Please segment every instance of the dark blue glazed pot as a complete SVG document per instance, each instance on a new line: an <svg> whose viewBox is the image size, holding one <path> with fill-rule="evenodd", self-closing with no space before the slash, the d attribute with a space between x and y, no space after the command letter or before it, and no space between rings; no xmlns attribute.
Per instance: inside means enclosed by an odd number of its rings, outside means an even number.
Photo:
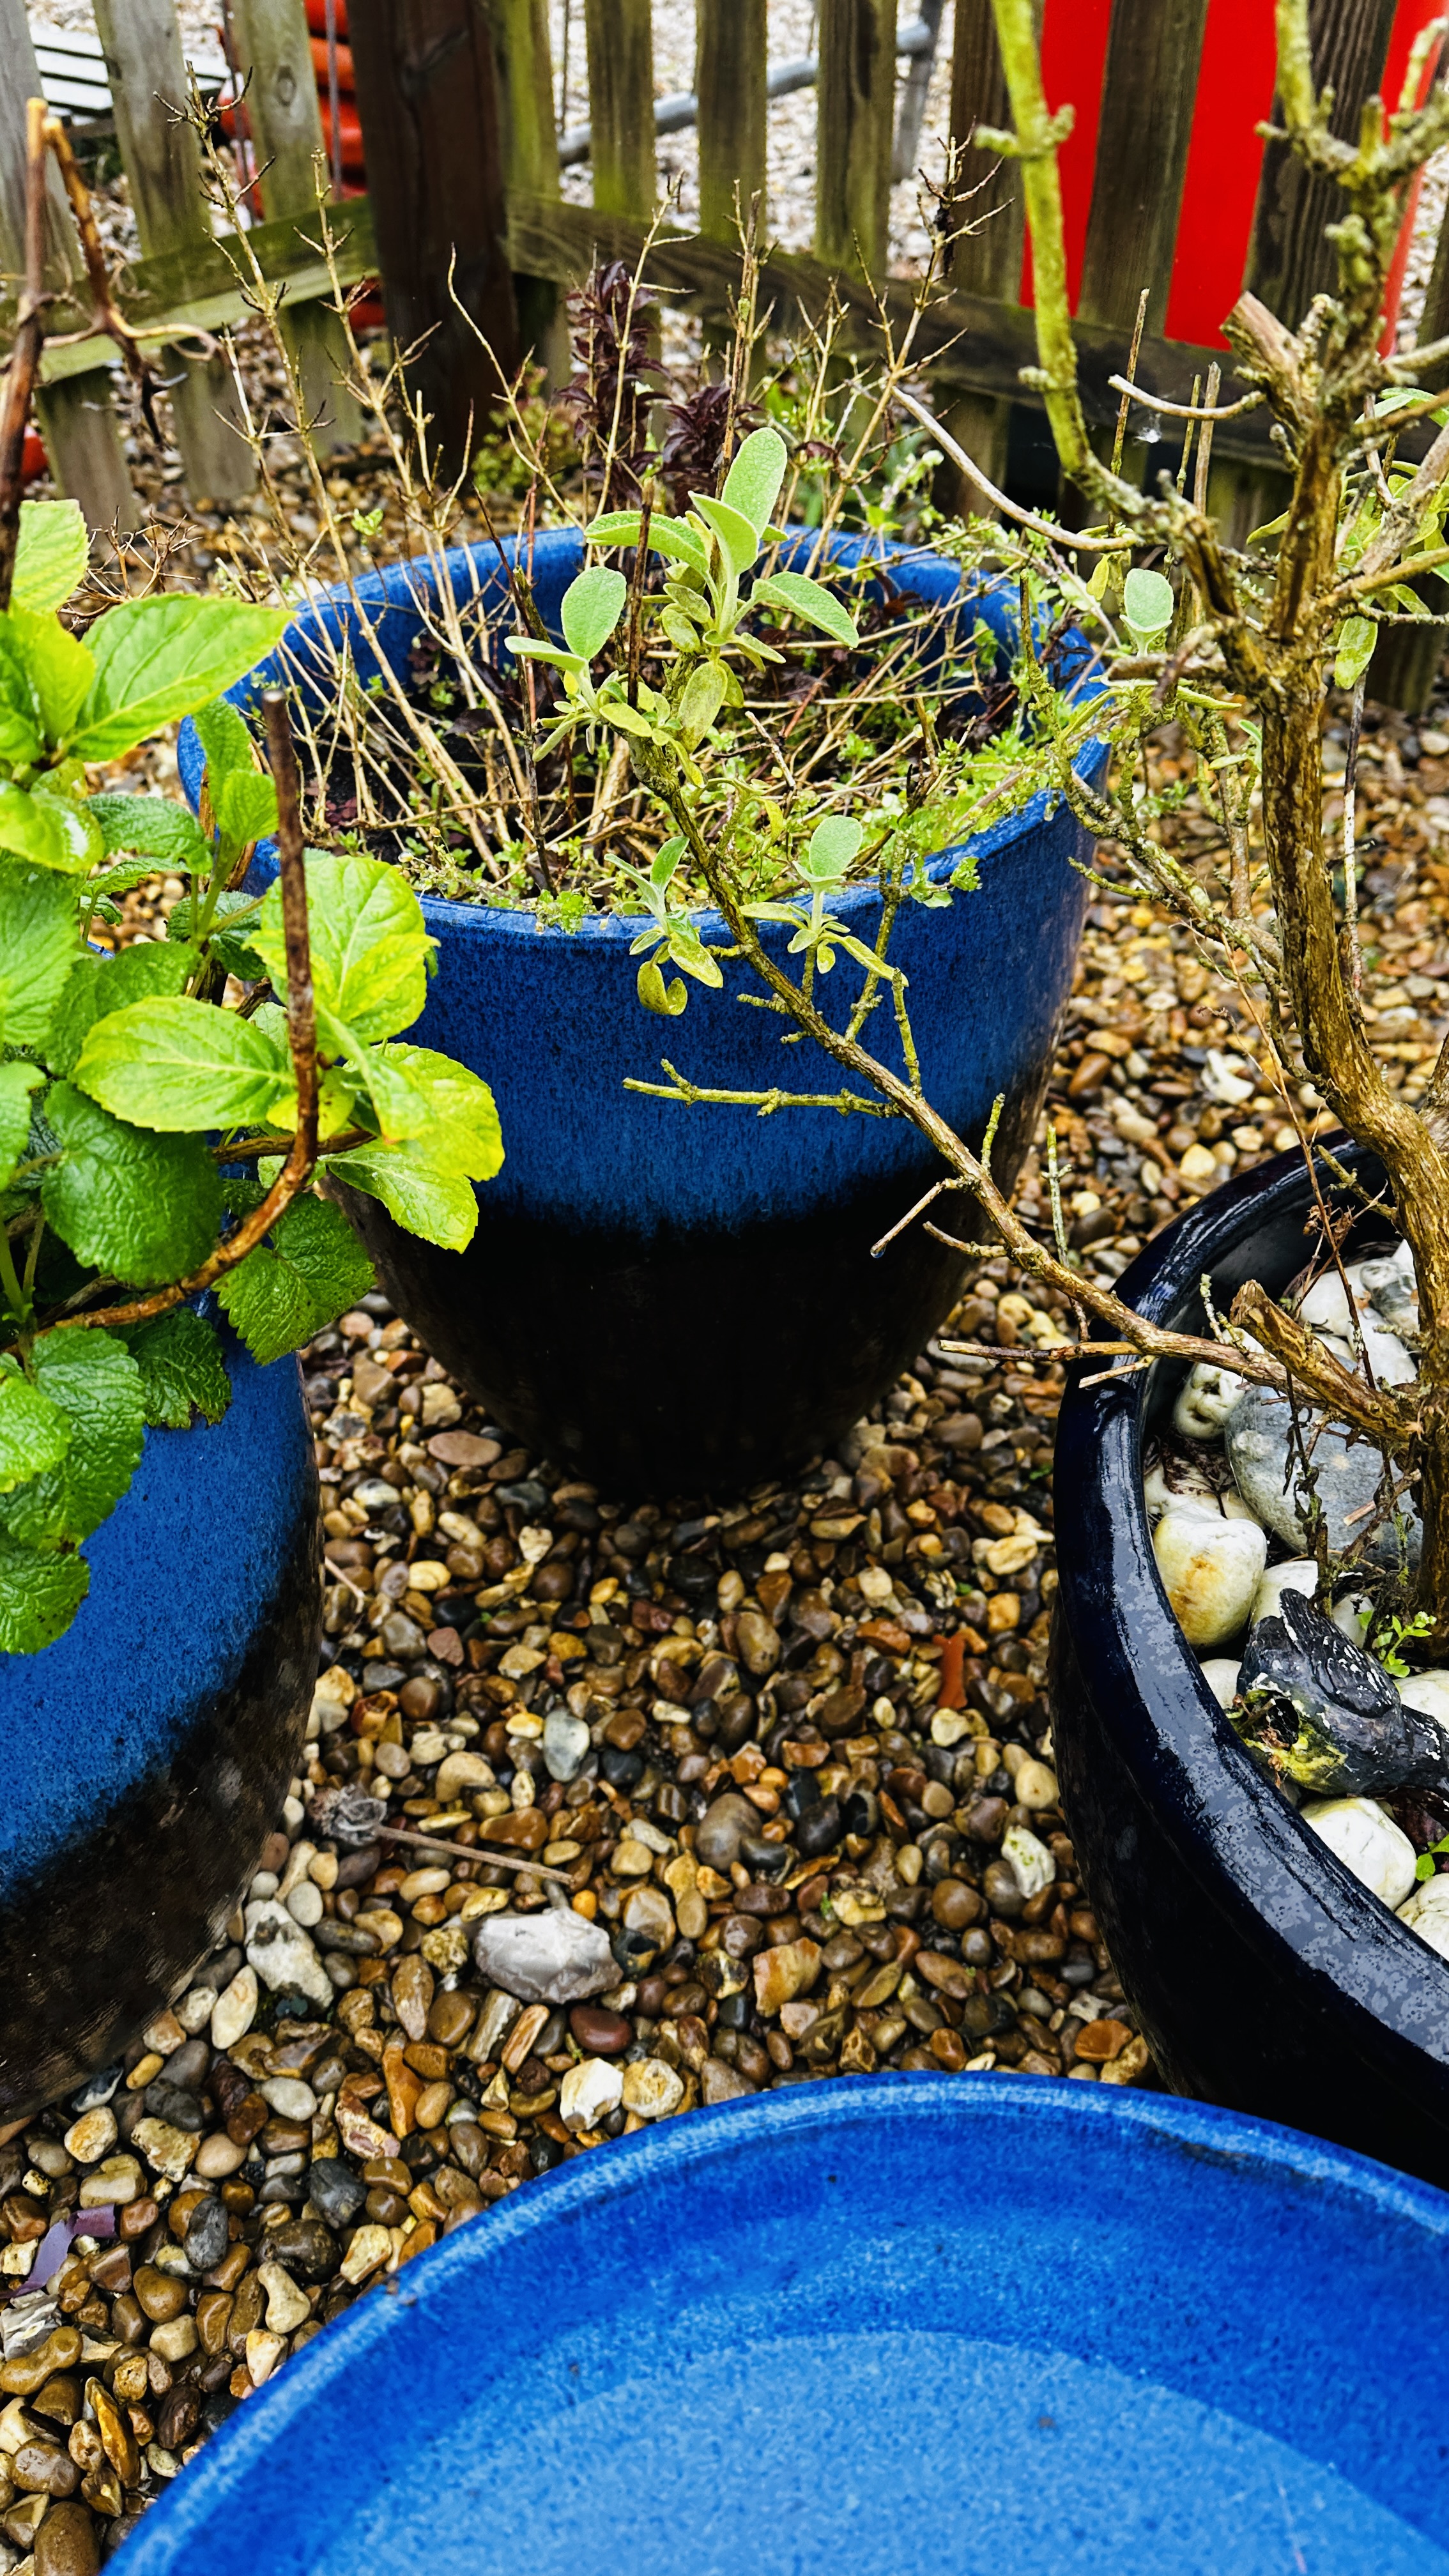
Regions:
<svg viewBox="0 0 1449 2576"><path fill-rule="evenodd" d="M4 1746L5 1796L0 1805L0 2123L63 2093L116 2054L218 1939L279 1812L300 1756L321 1638L317 1479L296 1361L260 1368L224 1330L233 1401L219 1425L149 1432L131 1489L86 1545L91 1589L68 1633L36 1656L0 1655L0 1743Z"/></svg>
<svg viewBox="0 0 1449 2576"><path fill-rule="evenodd" d="M1449 1968L1338 1861L1253 1764L1212 1695L1170 1611L1157 1571L1141 1489L1143 1435L1172 1409L1182 1364L1163 1364L1124 1383L1071 1389L1060 1413L1054 1486L1060 1587L1052 1648L1053 1744L1073 1841L1108 1946L1158 2062L1176 2089L1293 2124L1444 2184L1449 2181ZM1302 1266L1310 1190L1301 1157L1289 1154L1232 1181L1162 1234L1123 1276L1118 1290L1136 1310L1172 1329L1206 1330L1198 1281L1208 1272L1219 1313L1249 1278L1280 1291ZM1336 1149L1370 1184L1376 1168L1353 1148Z"/></svg>
<svg viewBox="0 0 1449 2576"><path fill-rule="evenodd" d="M1277 2576L1445 2576L1449 2482L1440 2376L1426 2347L1449 2284L1449 2199L1354 2158L1251 2120L1083 2082L895 2075L797 2086L683 2118L588 2154L496 2205L332 2325L227 2422L126 2543L128 2576L354 2576L422 2557L431 2568L573 2576L626 2559L633 2576L794 2576L845 2567L860 2576Z"/></svg>
<svg viewBox="0 0 1449 2576"><path fill-rule="evenodd" d="M663 1055L706 1088L840 1092L844 1077L813 1045L782 1043L782 1021L739 1000L755 979L729 963L722 992L690 986L686 1016L665 1022L640 1008L630 947L641 921L593 916L574 933L539 929L531 913L426 900L439 966L413 1040L462 1060L494 1087L507 1160L480 1194L481 1224L466 1253L446 1253L405 1234L376 1202L351 1194L348 1208L398 1309L486 1408L547 1456L582 1467L613 1490L697 1493L743 1487L830 1445L919 1351L957 1296L963 1257L917 1232L876 1263L869 1248L941 1169L911 1125L872 1116L683 1105L626 1091L628 1077L659 1081ZM1006 1095L994 1166L1014 1177L1032 1131L1080 933L1087 883L1073 868L1086 842L1067 809L1041 798L979 841L981 888L941 914L906 905L890 953L904 969L927 1098L966 1136L978 1140L996 1095ZM400 670L421 623L414 599L438 578L425 560L359 584L382 653ZM562 530L539 539L532 570L539 609L556 633L560 597L583 561L579 540ZM447 573L460 593L477 587L504 635L515 623L493 548L450 554ZM364 679L376 662L345 598L316 603L291 631L290 651L305 666L317 624L349 637ZM959 595L958 570L933 555L892 552L889 569L902 588L939 601ZM834 907L860 937L874 938L880 898L861 888ZM874 1013L868 1036L894 1070L904 1069L891 1012ZM1006 636L1014 603L987 591L972 606ZM199 788L200 747L183 731L181 776L193 797ZM932 877L947 877L963 853L951 848L931 862ZM790 932L767 924L766 943L783 960ZM727 937L719 916L695 916L707 940ZM863 541L841 540L837 559L855 561Z"/></svg>

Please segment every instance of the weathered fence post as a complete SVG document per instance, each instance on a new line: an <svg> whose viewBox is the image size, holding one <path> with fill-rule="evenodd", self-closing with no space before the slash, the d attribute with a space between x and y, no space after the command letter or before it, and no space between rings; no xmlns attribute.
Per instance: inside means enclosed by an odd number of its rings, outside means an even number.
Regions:
<svg viewBox="0 0 1449 2576"><path fill-rule="evenodd" d="M954 289L1007 305L1019 305L1025 230L1019 167L974 148L971 139L978 124L1001 126L1011 121L990 0L955 0L950 126L954 152L955 194L951 217L959 230L949 252L948 284ZM940 379L941 420L998 488L1006 482L1010 400L976 391L952 378L949 362ZM940 475L942 507L987 516L987 504L971 481L946 464Z"/></svg>
<svg viewBox="0 0 1449 2576"><path fill-rule="evenodd" d="M757 205L757 240L764 246L766 228L767 0L697 0L697 71L699 154L699 221L703 234L734 242L739 221L748 222L752 199Z"/></svg>
<svg viewBox="0 0 1449 2576"><path fill-rule="evenodd" d="M1160 335L1164 328L1208 0L1115 0L1110 26L1093 187L1078 308L1079 319L1132 329L1142 288L1148 288L1147 332Z"/></svg>
<svg viewBox="0 0 1449 2576"><path fill-rule="evenodd" d="M585 8L594 207L600 212L649 221L657 197L652 41L652 0L586 0Z"/></svg>
<svg viewBox="0 0 1449 2576"><path fill-rule="evenodd" d="M547 0L486 0L491 25L498 83L503 179L508 198L558 201L560 194L558 146L555 120ZM532 350L553 382L567 370L567 335L561 322L559 289L550 279L514 275L521 344Z"/></svg>
<svg viewBox="0 0 1449 2576"><path fill-rule="evenodd" d="M186 118L187 76L173 0L95 0L96 18L114 103L117 132L143 255L151 257L209 241L197 135ZM166 378L176 438L191 499L225 503L242 498L256 484L255 461L243 434L242 412L231 367L224 355L193 359L173 347L153 351L158 373Z"/></svg>
<svg viewBox="0 0 1449 2576"><path fill-rule="evenodd" d="M92 530L138 527L141 515L130 483L119 428L110 400L110 369L101 367L36 390L35 407L54 477L65 493L78 501ZM27 164L26 102L42 90L23 0L0 0L0 196L0 267L17 282L24 272L24 214ZM50 278L57 287L84 276L79 244L57 175L48 175Z"/></svg>
<svg viewBox="0 0 1449 2576"><path fill-rule="evenodd" d="M820 0L818 45L816 253L821 262L856 275L881 276L886 269L894 127L896 40L896 0Z"/></svg>
<svg viewBox="0 0 1449 2576"><path fill-rule="evenodd" d="M349 28L359 109L366 147L370 199L391 337L403 353L423 341L409 373L430 414L444 465L458 471L499 393L499 370L511 376L518 358L518 323L508 262L497 82L490 30L479 0L350 0Z"/></svg>
<svg viewBox="0 0 1449 2576"><path fill-rule="evenodd" d="M292 216L315 238L319 238L318 173L325 170L325 149L304 0L231 0L241 71L251 73L245 105L258 162L263 207L268 218ZM295 365L313 437L324 452L353 444L362 431L362 411L348 387L350 352L340 317L324 302L286 300L281 307L281 326ZM345 229L345 212L338 206L334 219L339 230Z"/></svg>

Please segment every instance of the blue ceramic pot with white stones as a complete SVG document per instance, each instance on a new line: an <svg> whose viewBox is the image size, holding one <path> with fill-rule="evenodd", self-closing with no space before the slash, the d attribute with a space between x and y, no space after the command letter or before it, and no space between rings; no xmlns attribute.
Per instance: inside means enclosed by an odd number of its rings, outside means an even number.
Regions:
<svg viewBox="0 0 1449 2576"><path fill-rule="evenodd" d="M782 1047L779 1017L741 1004L755 979L732 962L718 993L690 985L687 1014L667 1023L640 1008L630 944L641 922L595 914L573 931L540 929L532 913L427 899L423 911L440 950L425 1012L409 1037L466 1063L495 1091L507 1159L480 1194L480 1226L465 1253L445 1252L404 1233L375 1201L350 1193L349 1210L396 1307L487 1410L538 1451L622 1491L701 1494L744 1487L831 1445L921 1349L958 1294L964 1257L915 1229L877 1261L870 1250L942 1168L908 1122L854 1114L684 1105L626 1090L628 1078L659 1081L662 1056L705 1088L840 1092L841 1070L808 1042ZM927 1097L968 1139L979 1139L996 1096L1006 1101L993 1155L998 1176L1013 1177L1030 1140L1073 967L1086 897L1086 839L1066 807L1041 797L975 842L981 885L942 913L906 905L890 953L908 975L910 1007ZM379 648L400 672L442 568L424 559L358 583ZM315 602L289 633L290 667L321 669L316 630L347 639L364 680L376 656L346 594ZM480 593L500 639L515 623L495 550L461 549L442 560L459 594ZM551 628L583 552L572 531L540 537L531 566L537 604ZM932 554L892 549L891 580L932 602L961 596L959 569ZM832 907L861 938L874 939L880 896L861 886ZM1009 634L1015 599L989 590L973 595L970 612ZM875 1012L870 1040L897 1072L904 1069L891 1013ZM189 727L180 743L183 783L198 793L201 751ZM952 847L929 862L933 878L947 878L963 854ZM789 930L766 924L765 943L783 961ZM707 940L728 937L718 914L695 916ZM865 541L841 539L835 560L854 563ZM1106 754L1093 745L1082 766L1097 778ZM260 674L233 693L244 704Z"/></svg>
<svg viewBox="0 0 1449 2576"><path fill-rule="evenodd" d="M1161 1361L1145 1373L1069 1385L1057 1428L1054 1525L1060 1580L1050 1653L1054 1756L1075 1853L1111 1955L1159 2066L1177 2090L1285 2122L1449 2185L1449 1965L1355 1876L1255 1764L1219 1705L1170 1608L1155 1560L1141 1477L1144 1441L1168 1423L1185 1364ZM1283 1155L1236 1177L1156 1237L1118 1282L1118 1293L1138 1312L1172 1331L1205 1332L1204 1278L1220 1315L1249 1279L1280 1295L1301 1267L1316 1191L1335 1198L1335 1174L1323 1164L1312 1188L1300 1154ZM1334 1138L1335 1153L1373 1196L1383 1173L1363 1149ZM1386 1220L1369 1212L1345 1241L1346 1258L1384 1239Z"/></svg>
<svg viewBox="0 0 1449 2576"><path fill-rule="evenodd" d="M826 2576L1449 2576L1449 2465L1433 2322L1449 2292L1449 2198L1352 2156L1253 2120L1103 2084L994 2076L894 2075L797 2085L667 2120L534 2179L372 2291L235 2411L125 2543L126 2576L348 2576L418 2562L433 2571L568 2576L627 2562L632 2576Z"/></svg>
<svg viewBox="0 0 1449 2576"><path fill-rule="evenodd" d="M260 1368L222 1328L233 1401L219 1424L149 1431L130 1491L85 1545L91 1589L67 1634L37 1655L0 1654L0 1735L6 1783L0 1806L0 2124L62 2094L114 2057L218 1939L277 1819L300 1758L321 1635L316 1466L295 1358Z"/></svg>

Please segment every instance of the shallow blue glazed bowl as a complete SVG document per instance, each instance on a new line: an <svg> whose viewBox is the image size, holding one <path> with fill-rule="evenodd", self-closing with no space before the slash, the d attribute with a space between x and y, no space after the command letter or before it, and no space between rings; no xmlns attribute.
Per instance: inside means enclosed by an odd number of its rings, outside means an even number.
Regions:
<svg viewBox="0 0 1449 2576"><path fill-rule="evenodd" d="M1434 2324L1449 2293L1449 2198L1295 2134L1170 2099L1072 2083L909 2076L795 2087L677 2121L561 2167L425 2255L329 2329L234 2415L127 2543L128 2576L342 2576L414 2562L447 2576L569 2576L624 2565L636 2576L804 2576L836 2567L865 2576L1420 2576L1448 2569L1449 2469Z"/></svg>
<svg viewBox="0 0 1449 2576"><path fill-rule="evenodd" d="M664 1022L640 1008L630 947L641 921L593 915L575 932L539 929L532 913L426 900L439 970L412 1039L464 1061L494 1087L507 1160L480 1195L480 1227L466 1253L443 1252L403 1233L376 1202L352 1195L349 1207L396 1305L450 1370L531 1446L622 1491L695 1492L736 1489L830 1445L917 1353L956 1297L963 1257L915 1231L875 1262L869 1250L941 1168L909 1122L852 1114L683 1105L625 1090L627 1077L658 1081L663 1055L708 1089L840 1093L845 1077L813 1044L786 1044L779 1017L740 1003L755 979L733 962L718 993L690 984L686 1015ZM993 1157L998 1175L1013 1177L1031 1135L1082 926L1086 840L1067 809L1041 798L975 841L981 885L944 914L906 905L890 953L904 969L927 1098L967 1137L979 1139L996 1096L1006 1099ZM478 591L501 639L515 624L496 550L488 546L394 568L357 585L380 651L399 672L443 571L460 595ZM348 638L365 681L377 659L345 593L317 600L290 630L288 650L323 695L327 663L316 637ZM532 566L537 604L552 629L583 550L571 531L540 537ZM962 596L958 568L928 553L885 549L890 578L906 591L945 604ZM863 886L833 908L860 937L874 939L880 897ZM1006 640L1014 630L1015 600L985 589L968 604ZM892 1013L883 1005L869 1021L868 1040L896 1072L904 1069ZM188 726L179 753L187 792L199 793L201 748ZM872 541L840 539L833 560L852 565ZM948 877L964 853L958 846L930 862L932 878ZM783 961L790 931L766 924L765 944ZM710 942L728 937L718 914L695 916ZM1081 765L1099 778L1106 753L1094 744ZM840 963L834 982L853 995L855 970ZM245 704L267 671L232 693ZM276 871L264 850L258 883Z"/></svg>
<svg viewBox="0 0 1449 2576"><path fill-rule="evenodd" d="M68 1633L36 1656L0 1655L0 1745L4 1746L5 1794L0 1804L0 2123L72 2089L84 2074L111 2060L216 1941L278 1815L301 1750L321 1634L316 1471L296 1360L259 1368L224 1329L233 1402L219 1425L149 1432L131 1490L85 1546L91 1587Z"/></svg>

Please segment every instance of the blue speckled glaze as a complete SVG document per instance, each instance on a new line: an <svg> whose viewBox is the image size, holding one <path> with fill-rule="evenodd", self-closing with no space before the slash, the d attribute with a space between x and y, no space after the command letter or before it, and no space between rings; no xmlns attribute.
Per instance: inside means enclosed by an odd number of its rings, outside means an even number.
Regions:
<svg viewBox="0 0 1449 2576"><path fill-rule="evenodd" d="M578 1228L621 1226L647 1241L661 1226L736 1229L769 1217L800 1215L873 1181L918 1171L929 1159L913 1129L896 1121L795 1112L763 1120L746 1109L693 1110L624 1090L627 1077L658 1080L662 1054L708 1088L841 1090L841 1072L812 1044L782 1045L780 1021L737 1000L758 984L733 963L720 993L689 984L688 1010L678 1022L651 1017L638 1005L630 946L641 920L593 914L574 932L539 928L532 913L424 899L425 919L439 943L438 972L411 1039L464 1061L495 1089L507 1160L483 1194L488 1212L550 1218ZM1087 889L1070 864L1087 846L1068 810L1041 797L968 845L981 859L979 891L955 899L949 917L905 907L890 952L910 977L910 1006L927 1096L965 1134L979 1133L998 1092L1014 1093L1044 1063L1070 982ZM422 623L415 600L436 593L437 566L425 560L364 578L356 587L383 656L399 671ZM572 531L549 531L537 540L533 569L538 608L556 635L560 597L583 560ZM461 597L477 589L503 635L516 624L493 548L452 550L446 572ZM290 631L289 648L305 668L309 624L349 638L364 682L377 659L346 598L317 602ZM959 594L958 568L926 552L886 549L893 580L931 602ZM861 937L873 940L881 908L874 888L861 887L831 907ZM894 1020L884 1007L871 1017L869 1040L894 1071L904 1070ZM200 745L189 723L180 742L181 779L194 802L202 773ZM1013 628L1013 602L984 591L972 609L1004 636ZM853 565L875 541L841 539L834 560ZM783 961L790 932L764 924L764 945ZM931 877L946 878L963 855L955 846L930 863ZM694 916L710 942L728 937L717 913ZM263 845L254 884L275 875L274 847ZM272 667L231 693L245 705ZM1081 766L1099 777L1105 754L1095 745ZM853 993L855 970L842 962L834 981Z"/></svg>
<svg viewBox="0 0 1449 2576"><path fill-rule="evenodd" d="M315 1669L319 1606L315 1546L317 1475L295 1359L260 1368L224 1330L233 1401L219 1425L146 1432L143 1457L126 1497L85 1545L91 1589L68 1632L37 1656L0 1655L0 1737L7 1791L0 1809L0 2117L55 2092L116 2048L217 1936L278 1809L297 1756Z"/></svg>
<svg viewBox="0 0 1449 2576"><path fill-rule="evenodd" d="M821 2576L1262 2576L1445 2576L1449 2469L1432 2323L1449 2291L1449 2199L1291 2132L1164 2098L1075 2083L903 2075L778 2089L596 2150L494 2207L330 2327L233 2416L127 2543L129 2576L343 2576L415 2559L440 2576L565 2576L626 2562L634 2576Z"/></svg>

